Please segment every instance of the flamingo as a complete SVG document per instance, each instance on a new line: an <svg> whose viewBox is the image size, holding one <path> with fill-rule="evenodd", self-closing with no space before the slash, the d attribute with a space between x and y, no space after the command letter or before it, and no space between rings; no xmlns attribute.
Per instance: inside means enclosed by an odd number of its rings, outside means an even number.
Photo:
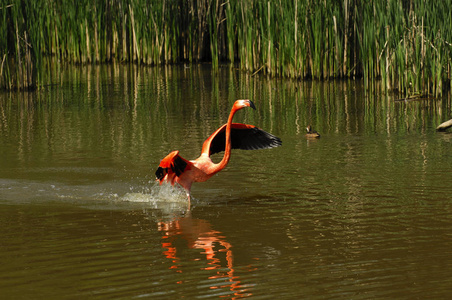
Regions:
<svg viewBox="0 0 452 300"><path fill-rule="evenodd" d="M231 123L236 112L246 107L250 107L256 109L252 101L247 100L238 100L234 103L226 123L219 128L204 141L202 148L201 154L197 159L189 161L183 158L179 155L179 151L174 151L167 155L160 163L155 173L157 179L161 185L164 181L173 184L177 183L184 188L188 199L188 204L190 208L191 190L192 182L202 182L206 181L214 175L225 168L230 159L231 153L231 149L241 149L245 150L264 149L277 147L282 144L281 140L277 137L253 125L237 123ZM218 163L213 163L209 156L224 151L223 159Z"/></svg>

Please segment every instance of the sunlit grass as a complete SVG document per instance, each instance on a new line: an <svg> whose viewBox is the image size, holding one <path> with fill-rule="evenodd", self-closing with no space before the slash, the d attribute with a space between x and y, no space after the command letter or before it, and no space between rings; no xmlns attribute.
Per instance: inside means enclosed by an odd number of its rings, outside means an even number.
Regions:
<svg viewBox="0 0 452 300"><path fill-rule="evenodd" d="M124 0L88 1L48 0L36 1L0 0L0 88L9 89L34 88L45 83L45 60L51 57L54 63L94 64L99 63L132 63L149 65L209 61L215 71L221 62L239 63L241 69L248 72L303 79L363 78L368 89L373 89L376 80L382 80L386 89L397 90L402 94L427 93L438 95L451 84L452 3L448 1L400 0L355 1L350 0L336 1L304 0L300 1L254 0L245 1L213 0L174 1L170 0Z"/></svg>

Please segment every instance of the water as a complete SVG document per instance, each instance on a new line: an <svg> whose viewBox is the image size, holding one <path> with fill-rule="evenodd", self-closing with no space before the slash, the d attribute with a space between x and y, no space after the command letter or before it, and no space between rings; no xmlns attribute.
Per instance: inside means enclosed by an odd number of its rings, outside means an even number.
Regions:
<svg viewBox="0 0 452 300"><path fill-rule="evenodd" d="M0 94L0 271L0 291L4 299L154 298L242 298L268 299L277 296L282 299L449 298L452 294L452 178L451 133L435 133L435 126L452 117L450 99L394 103L394 96L366 95L360 82L297 82L256 77L225 68L216 76L205 66L132 69L122 66L98 66L63 70L55 75L54 83L39 92ZM280 137L284 146L275 149L254 151L234 151L229 166L207 182L194 184L192 191L194 199L189 212L183 191L155 184L154 172L161 158L173 150L180 150L183 157L193 159L198 156L204 139L225 122L233 102L240 98L250 98L258 110L241 110L234 121L254 124ZM310 124L322 134L319 140L309 140L304 137L305 127ZM219 153L213 160L222 160Z"/></svg>

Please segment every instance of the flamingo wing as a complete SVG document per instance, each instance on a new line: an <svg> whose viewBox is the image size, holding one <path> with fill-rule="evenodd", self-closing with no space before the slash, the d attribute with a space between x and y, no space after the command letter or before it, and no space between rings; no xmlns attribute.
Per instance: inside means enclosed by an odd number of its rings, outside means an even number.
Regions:
<svg viewBox="0 0 452 300"><path fill-rule="evenodd" d="M165 180L169 182L174 185L175 178L181 175L184 171L189 170L192 163L183 158L179 155L179 151L173 151L163 159L162 159L158 168L155 173L157 180L159 180L160 184Z"/></svg>
<svg viewBox="0 0 452 300"><path fill-rule="evenodd" d="M237 123L233 123L231 127L231 148L234 149L250 150L274 148L279 146L283 143L279 138L255 126L246 124ZM225 138L226 124L225 124L212 134L203 144L203 153L210 155L221 152L225 150L225 144L226 136Z"/></svg>

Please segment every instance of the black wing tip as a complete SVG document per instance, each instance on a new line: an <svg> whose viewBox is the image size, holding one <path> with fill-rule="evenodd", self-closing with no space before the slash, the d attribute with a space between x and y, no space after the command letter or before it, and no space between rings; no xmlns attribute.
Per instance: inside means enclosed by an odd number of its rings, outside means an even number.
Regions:
<svg viewBox="0 0 452 300"><path fill-rule="evenodd" d="M276 137L274 137L268 145L268 148L275 148L277 147L282 146L282 140L280 138Z"/></svg>
<svg viewBox="0 0 452 300"><path fill-rule="evenodd" d="M265 135L265 138L267 141L268 148L273 148L277 147L282 146L282 140L278 137L274 135L263 130L259 130Z"/></svg>
<svg viewBox="0 0 452 300"><path fill-rule="evenodd" d="M282 141L279 137L275 136L274 135L256 127L255 130L254 138L252 138L252 142L249 143L248 148L243 148L241 149L248 150L252 150L267 149L274 148L278 147L282 145Z"/></svg>
<svg viewBox="0 0 452 300"><path fill-rule="evenodd" d="M282 142L280 138L257 127L252 126L251 128L231 128L231 139L232 149L251 150L256 150L274 148L281 146ZM212 141L210 149L210 155L216 154L225 150L225 132L223 131L218 133L216 137Z"/></svg>
<svg viewBox="0 0 452 300"><path fill-rule="evenodd" d="M158 180L162 180L164 178L166 170L164 168L160 167L158 167L155 173L156 177Z"/></svg>
<svg viewBox="0 0 452 300"><path fill-rule="evenodd" d="M178 156L174 161L175 162L171 165L173 172L175 172L177 176L180 176L185 169L187 165L187 162L182 159L182 158Z"/></svg>
<svg viewBox="0 0 452 300"><path fill-rule="evenodd" d="M173 172L179 177L185 170L188 164L184 159L178 156L176 156L169 166L169 168L163 168L159 166L156 171L155 174L157 179L161 181L168 173L168 169L170 168L172 172Z"/></svg>
<svg viewBox="0 0 452 300"><path fill-rule="evenodd" d="M272 143L272 147L274 147L272 148L282 146L282 140L280 138L275 136L275 138Z"/></svg>

